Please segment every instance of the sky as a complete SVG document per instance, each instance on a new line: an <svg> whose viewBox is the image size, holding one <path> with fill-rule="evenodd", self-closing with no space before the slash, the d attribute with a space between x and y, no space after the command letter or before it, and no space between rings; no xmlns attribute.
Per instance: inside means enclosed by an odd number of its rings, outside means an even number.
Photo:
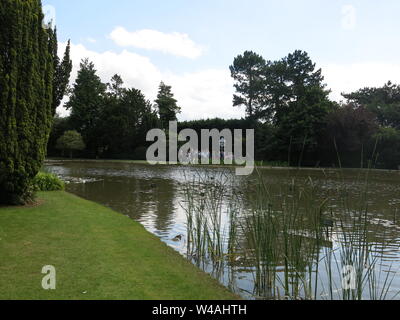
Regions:
<svg viewBox="0 0 400 320"><path fill-rule="evenodd" d="M120 74L125 82L125 86L140 89L150 101L155 101L160 81L170 84L182 110L178 118L184 120L219 117L228 119L244 117L244 108L232 107L233 85L229 68L236 56L247 50L255 51L267 60L277 60L298 49L306 51L322 71L327 85L332 91L331 98L340 102L342 93L350 92L366 86L381 86L388 81L400 83L400 0L361 0L355 1L329 0L206 0L198 1L176 0L42 0L46 17L54 21L57 26L61 55L68 39L72 42L71 51L74 67L71 79L73 84L81 59L87 57L95 63L98 74L104 82L108 82L114 74ZM58 111L63 115L68 114L61 106Z"/></svg>

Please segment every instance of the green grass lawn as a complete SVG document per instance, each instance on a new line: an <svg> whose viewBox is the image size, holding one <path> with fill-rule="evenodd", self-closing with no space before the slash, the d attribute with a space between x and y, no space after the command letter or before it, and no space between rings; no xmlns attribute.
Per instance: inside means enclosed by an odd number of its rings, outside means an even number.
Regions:
<svg viewBox="0 0 400 320"><path fill-rule="evenodd" d="M64 192L38 193L39 199L44 203L35 207L0 208L0 299L160 299L181 299L185 300L208 299L236 299L237 297L220 285L208 275L197 268L146 230L138 223L112 210ZM44 265L53 265L57 270L57 289L48 291L42 289L41 283L44 276L41 272Z"/></svg>

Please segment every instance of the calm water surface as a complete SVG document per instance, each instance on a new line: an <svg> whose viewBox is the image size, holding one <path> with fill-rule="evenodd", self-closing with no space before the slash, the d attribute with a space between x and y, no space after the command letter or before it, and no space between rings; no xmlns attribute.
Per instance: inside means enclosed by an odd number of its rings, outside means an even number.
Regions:
<svg viewBox="0 0 400 320"><path fill-rule="evenodd" d="M209 167L185 168L174 166L157 166L112 162L95 162L56 161L45 163L46 170L56 174L67 182L67 190L82 197L105 205L141 223L144 227L183 255L187 254L186 237L186 212L182 206L184 202L183 186L190 176L198 174L199 170L206 174L222 173L229 176L234 176L234 169ZM371 223L377 225L372 236L377 245L386 244L379 265L385 273L390 271L394 276L392 292L400 291L400 277L395 274L400 266L400 215L397 219L397 213L400 208L400 172L373 171L369 177L368 210L371 216ZM318 185L322 197L337 189L340 180L345 182L348 191L356 197L360 194L361 185L365 184L364 175L358 170L343 170L342 175L336 170L310 170L262 169L261 172L273 189L289 183L293 177L304 179L312 178ZM203 269L210 273L222 283L245 298L254 298L254 281L250 266L245 266L238 263L218 273L209 265L202 265ZM236 183L241 186L244 193L249 192L247 189L254 177L236 177ZM333 193L328 207L334 211L338 200ZM183 236L177 240L175 236Z"/></svg>

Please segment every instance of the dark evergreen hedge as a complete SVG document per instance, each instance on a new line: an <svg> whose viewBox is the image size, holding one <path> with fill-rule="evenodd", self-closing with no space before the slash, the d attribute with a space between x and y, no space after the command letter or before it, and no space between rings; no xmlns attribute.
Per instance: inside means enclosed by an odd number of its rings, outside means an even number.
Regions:
<svg viewBox="0 0 400 320"><path fill-rule="evenodd" d="M53 89L54 58L52 53L55 39L52 32L42 26L43 14L40 0L0 0L0 7L0 148L0 204L23 204L30 196L30 185L32 180L40 170L46 153L46 145L51 128L54 110L53 103Z"/></svg>

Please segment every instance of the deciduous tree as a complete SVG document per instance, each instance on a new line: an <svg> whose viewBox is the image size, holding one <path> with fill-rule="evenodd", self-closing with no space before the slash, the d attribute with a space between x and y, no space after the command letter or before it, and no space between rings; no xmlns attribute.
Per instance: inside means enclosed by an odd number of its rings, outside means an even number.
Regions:
<svg viewBox="0 0 400 320"><path fill-rule="evenodd" d="M73 156L73 152L76 151L81 151L85 149L85 145L82 138L81 134L74 130L70 131L66 131L57 141L57 145L56 145L58 149L63 151L64 152L68 152L71 159Z"/></svg>
<svg viewBox="0 0 400 320"><path fill-rule="evenodd" d="M385 127L392 127L400 130L400 86L389 82L382 87L374 88L364 88L349 94L343 94L350 104L351 103L364 107L375 114L380 124Z"/></svg>

